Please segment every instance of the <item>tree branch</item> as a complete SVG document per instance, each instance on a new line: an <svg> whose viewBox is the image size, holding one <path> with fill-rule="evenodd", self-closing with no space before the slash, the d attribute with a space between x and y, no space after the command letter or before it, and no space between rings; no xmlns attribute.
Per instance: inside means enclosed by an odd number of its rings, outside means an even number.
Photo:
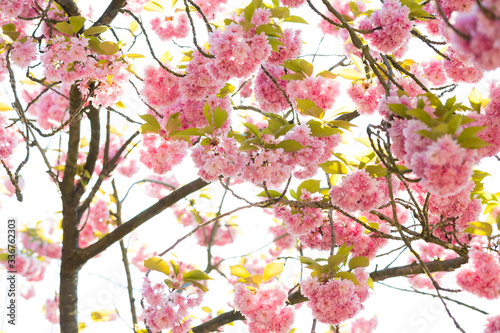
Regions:
<svg viewBox="0 0 500 333"><path fill-rule="evenodd" d="M119 9L123 8L126 5L127 1L125 0L112 0L111 2L106 9L99 19L92 25L92 27L106 25L104 26L109 26L115 18L119 12Z"/></svg>
<svg viewBox="0 0 500 333"><path fill-rule="evenodd" d="M192 328L193 333L206 333L216 331L219 327L237 320L245 320L245 318L239 311L233 310L222 314L198 326ZM384 280L389 278L409 275L420 274L424 272L423 268L418 263L414 263L409 265L381 270L370 273L370 276L374 282ZM468 261L466 258L459 257L458 258L442 261L436 261L424 263L430 272L447 271L453 271ZM292 305L308 301L308 299L300 293L300 290L289 295L288 299L288 303Z"/></svg>
<svg viewBox="0 0 500 333"><path fill-rule="evenodd" d="M106 235L95 243L81 250L80 257L83 263L87 261L108 248L110 246L121 239L147 221L175 203L181 199L194 192L195 192L209 184L200 178L198 178L190 183L179 188L157 202L117 228L117 229Z"/></svg>
<svg viewBox="0 0 500 333"><path fill-rule="evenodd" d="M68 16L80 16L81 14L79 9L75 2L72 0L55 0L55 2L59 4L64 10Z"/></svg>

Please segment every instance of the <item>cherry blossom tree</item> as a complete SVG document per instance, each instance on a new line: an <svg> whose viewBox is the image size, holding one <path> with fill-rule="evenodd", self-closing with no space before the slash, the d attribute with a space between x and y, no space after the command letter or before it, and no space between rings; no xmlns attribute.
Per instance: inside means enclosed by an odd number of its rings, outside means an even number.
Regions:
<svg viewBox="0 0 500 333"><path fill-rule="evenodd" d="M487 300L500 299L500 235L499 194L489 180L498 168L500 145L500 87L491 74L500 66L497 31L500 12L495 0L386 0L381 2L310 0L247 0L244 6L228 1L185 0L181 1L113 0L98 5L70 0L0 0L0 76L6 91L0 106L0 158L3 169L2 210L8 211L9 200L23 201L27 187L48 175L52 187L42 190L57 193L59 212L19 227L16 247L3 248L0 259L6 270L15 270L23 283L22 298L34 298L39 284L55 266L59 271L59 291L43 305L47 321L60 325L61 333L75 333L86 327L79 317L79 271L117 243L120 247L134 332L208 332L222 330L226 325L243 319L249 332L290 332L306 306L312 313L312 333L321 322L337 333L348 322L351 332L373 332L378 319L357 317L380 281L406 276L409 291L438 297L448 316L450 327L465 333L462 322L447 305L454 302L488 316L477 330L500 333L499 307L486 312L459 299L468 293ZM175 216L184 229L164 248L147 247L138 235L141 226L163 216ZM255 236L238 230L245 224L257 223L236 214L247 211L265 221L269 243L264 249L256 247ZM211 293L230 293L225 310L215 313L206 300ZM191 240L206 253L206 258L194 258L183 252L172 253L180 244ZM93 321L113 321L120 315L115 310L94 309ZM245 244L255 247L238 262L226 248ZM399 254L408 253L408 262L400 265ZM390 264L382 269L377 265L390 256ZM40 176L26 170L35 163ZM138 190L153 203L137 199ZM218 195L210 196L206 188L216 188ZM206 317L191 315L202 308Z"/></svg>

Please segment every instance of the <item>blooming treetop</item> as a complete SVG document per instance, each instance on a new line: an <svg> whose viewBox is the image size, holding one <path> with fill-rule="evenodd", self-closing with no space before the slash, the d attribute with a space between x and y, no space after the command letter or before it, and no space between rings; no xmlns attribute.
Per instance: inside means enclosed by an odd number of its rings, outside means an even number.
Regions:
<svg viewBox="0 0 500 333"><path fill-rule="evenodd" d="M377 325L377 318L351 320L363 310L378 281L405 275L413 289L429 289L441 300L452 326L464 333L463 322L449 310L447 293L459 291L489 300L500 299L499 193L486 191L484 180L491 175L478 169L481 162L498 163L500 148L500 83L491 82L483 98L474 86L498 67L499 4L489 0L391 0L369 3L363 1L253 0L238 8L228 1L174 0L170 8L163 1L111 0L105 8L84 6L71 0L0 0L0 78L9 92L0 107L0 150L5 194L23 201L25 184L36 180L25 171L33 154L39 154L61 202L59 217L23 226L19 231L20 246L16 251L2 250L0 257L6 268L12 261L23 282L22 296L27 299L36 295L38 284L57 263L61 264L58 292L44 303L45 318L66 333L84 330L89 320L78 314L78 273L88 262L119 242L126 276L131 318L134 332L210 332L242 319L249 332L288 332L299 325L300 303L306 302L312 313L312 331L322 322L338 333L346 322L353 332L371 332ZM233 213L244 209L263 210L272 242L259 259L247 253L238 264L224 248L253 242L242 229L247 222ZM168 249L147 247L134 230L167 208L186 229ZM216 281L232 292L227 311L213 312L209 300ZM207 255L203 261L172 250L191 236ZM123 206L133 186L143 184L144 193L155 201L148 207L139 199L133 205ZM408 266L395 258L384 270L377 267L381 257L396 249L410 253ZM484 322L484 332L500 332L500 314L496 308ZM118 317L115 310L94 308L90 320L111 321ZM189 161L196 171L187 185L180 185L179 174ZM212 198L200 189L217 187L224 194ZM368 150L356 155L352 146L357 139ZM428 51L414 60L413 43ZM354 138L352 127L365 126L363 137ZM205 200L218 201L216 212L200 203ZM311 33L322 36L319 45L309 46ZM237 208L222 209L229 196ZM455 92L469 90L468 98ZM140 294L133 291L139 280ZM127 129L116 130L125 121ZM201 308L205 314L193 316Z"/></svg>

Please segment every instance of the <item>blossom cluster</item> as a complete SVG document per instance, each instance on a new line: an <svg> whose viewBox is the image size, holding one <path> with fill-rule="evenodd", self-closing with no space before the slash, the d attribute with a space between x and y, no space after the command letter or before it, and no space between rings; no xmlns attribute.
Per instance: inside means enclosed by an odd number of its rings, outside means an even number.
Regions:
<svg viewBox="0 0 500 333"><path fill-rule="evenodd" d="M363 36L368 42L372 48L380 52L387 53L393 53L404 46L408 41L410 37L410 32L413 26L408 16L410 12L409 8L403 5L397 0L388 0L383 2L382 7L379 11L375 11L370 17L364 16L357 20L358 29L366 30L370 31L374 29L376 30Z"/></svg>
<svg viewBox="0 0 500 333"><path fill-rule="evenodd" d="M192 318L186 318L189 314L191 309L199 305L203 298L203 292L199 288L192 286L186 288L186 290L167 290L165 283L152 284L148 277L145 277L143 282L141 291L145 302L144 310L141 316L148 326L154 332L159 332L164 329L171 329L171 333L185 333L189 331Z"/></svg>
<svg viewBox="0 0 500 333"><path fill-rule="evenodd" d="M308 277L301 282L301 293L309 299L308 306L312 309L313 315L318 321L332 325L335 325L355 316L364 307L362 303L367 299L369 295L368 286L366 282L368 279L368 274L362 268L358 268L353 271L359 284L355 284L350 280L333 278L323 282L319 281L317 277Z"/></svg>
<svg viewBox="0 0 500 333"><path fill-rule="evenodd" d="M456 277L458 285L463 289L479 297L480 297L492 300L500 297L500 256L494 252L486 252L480 245L476 243L471 248L469 252L469 262L461 267L457 272L457 276Z"/></svg>
<svg viewBox="0 0 500 333"><path fill-rule="evenodd" d="M209 35L208 42L211 46L210 51L216 58L205 66L216 79L227 80L230 78L246 78L256 70L259 64L270 56L271 52L271 48L264 33L251 35L244 31L241 25L232 22L230 25L226 26L224 31L217 29Z"/></svg>
<svg viewBox="0 0 500 333"><path fill-rule="evenodd" d="M8 129L6 127L8 124L6 117L2 114L0 114L0 159L6 159L12 155L16 146L18 142L16 138L13 134L14 130L12 127Z"/></svg>
<svg viewBox="0 0 500 333"><path fill-rule="evenodd" d="M235 295L234 302L237 309L247 318L248 324L249 332L254 333L260 332L279 333L285 333L289 331L294 321L294 309L290 306L286 306L287 295L286 291L278 285L271 285L267 284L259 286L257 290L251 290L244 284L238 282L235 286Z"/></svg>
<svg viewBox="0 0 500 333"><path fill-rule="evenodd" d="M82 248L86 247L95 241L101 236L108 233L108 224L110 220L110 215L107 201L102 200L98 200L95 204L91 204L89 210L84 213L81 220L80 224L80 228L84 228L79 232L79 246Z"/></svg>

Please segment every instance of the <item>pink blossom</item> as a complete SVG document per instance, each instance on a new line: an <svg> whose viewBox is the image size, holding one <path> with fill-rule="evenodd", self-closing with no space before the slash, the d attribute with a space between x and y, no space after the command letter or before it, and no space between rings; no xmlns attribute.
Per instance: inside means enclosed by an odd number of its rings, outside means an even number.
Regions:
<svg viewBox="0 0 500 333"><path fill-rule="evenodd" d="M328 109L332 107L336 98L340 95L339 83L331 79L326 78L319 76L321 77L308 77L302 80L293 80L288 83L287 90L291 97L298 99L307 99L313 101L316 105L316 106L324 109Z"/></svg>
<svg viewBox="0 0 500 333"><path fill-rule="evenodd" d="M171 170L176 165L180 163L187 153L188 144L182 140L173 140L160 138L158 135L148 134L144 135L143 146L144 147L140 152L140 158L141 162L158 174L163 174Z"/></svg>
<svg viewBox="0 0 500 333"><path fill-rule="evenodd" d="M235 284L235 296L234 301L237 308L247 319L249 331L252 333L260 332L279 333L285 333L289 331L294 320L294 309L290 306L286 306L287 294L284 289L276 285L263 284L259 286L258 290L254 293L247 289L245 284L240 283Z"/></svg>
<svg viewBox="0 0 500 333"><path fill-rule="evenodd" d="M48 321L54 324L59 324L59 297L58 295L51 299L47 299L43 308L44 309L45 317Z"/></svg>
<svg viewBox="0 0 500 333"><path fill-rule="evenodd" d="M331 187L330 192L330 199L333 205L339 206L340 208L349 212L355 212L359 210L366 211L376 208L382 204L384 199L380 191L379 184L374 178L371 178L367 172L363 170L358 170L345 177L340 185Z"/></svg>
<svg viewBox="0 0 500 333"><path fill-rule="evenodd" d="M370 333L377 328L378 321L376 316L373 317L369 319L362 318L359 318L353 321L351 325L351 333Z"/></svg>
<svg viewBox="0 0 500 333"><path fill-rule="evenodd" d="M376 86L373 85L368 87L363 84L353 84L351 88L347 90L348 95L351 98L358 108L358 112L361 114L373 114L377 109L378 102L380 99L380 94Z"/></svg>
<svg viewBox="0 0 500 333"><path fill-rule="evenodd" d="M447 54L450 60L443 59L443 67L448 78L457 83L463 82L470 83L475 83L479 81L483 76L482 72L475 64L470 61L469 57L454 51L449 47Z"/></svg>
<svg viewBox="0 0 500 333"><path fill-rule="evenodd" d="M31 63L37 59L37 43L30 36L22 43L17 41L12 44L11 59L13 64L21 68L27 68Z"/></svg>
<svg viewBox="0 0 500 333"><path fill-rule="evenodd" d="M13 134L14 130L13 126L8 129L5 127L8 125L6 117L2 114L0 114L0 159L6 159L12 155L16 146L18 142L16 138Z"/></svg>
<svg viewBox="0 0 500 333"><path fill-rule="evenodd" d="M487 319L487 323L485 327L485 329L483 333L496 333L500 332L500 316L492 316Z"/></svg>
<svg viewBox="0 0 500 333"><path fill-rule="evenodd" d="M190 26L188 20L187 13L183 12L175 16L166 16L162 19L157 17L151 20L152 29L158 36L162 41L166 41L170 40L174 38L179 39L184 38L188 36L190 30Z"/></svg>
<svg viewBox="0 0 500 333"><path fill-rule="evenodd" d="M449 196L457 193L467 186L467 181L472 173L472 168L475 163L474 151L468 150L461 148L455 140L449 134L439 138L424 151L413 154L410 161L410 165L417 176L421 178L420 184L431 193L442 196Z"/></svg>
<svg viewBox="0 0 500 333"><path fill-rule="evenodd" d="M382 7L379 11L375 11L370 17L364 16L357 20L358 28L364 30L371 30L375 28L381 28L363 36L374 49L383 53L392 53L405 45L408 41L410 37L410 32L413 26L408 17L410 10L408 7L404 6L398 0L387 0L383 2Z"/></svg>
<svg viewBox="0 0 500 333"><path fill-rule="evenodd" d="M463 289L479 297L480 297L492 300L500 297L500 258L497 252L486 252L480 247L473 246L469 252L469 262L461 267L457 272L457 284Z"/></svg>

